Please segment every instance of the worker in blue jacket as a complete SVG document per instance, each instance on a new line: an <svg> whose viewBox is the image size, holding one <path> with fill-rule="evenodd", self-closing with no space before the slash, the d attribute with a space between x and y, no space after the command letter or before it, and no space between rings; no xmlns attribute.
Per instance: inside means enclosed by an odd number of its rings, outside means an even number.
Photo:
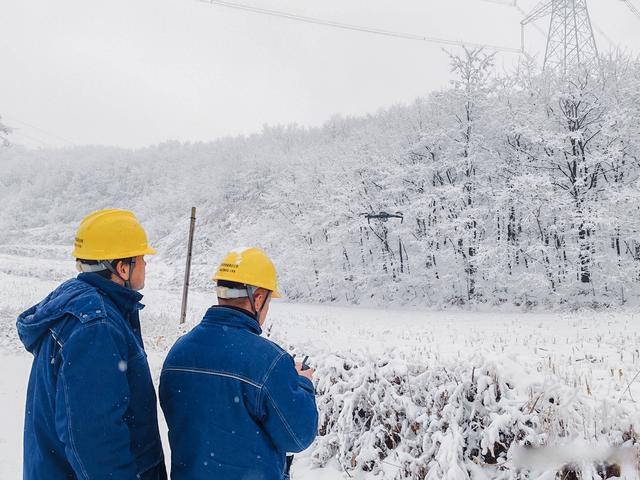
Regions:
<svg viewBox="0 0 640 480"><path fill-rule="evenodd" d="M261 336L261 327L267 315L271 298L279 297L274 266L264 252L254 247L231 252L223 260L216 274L218 305L210 308L199 325L177 341L165 359L160 382L160 401L168 426L172 457L171 480L280 480L288 478L287 452L299 452L310 446L316 435L318 418L312 381L313 370L295 363L292 357L278 345Z"/></svg>
<svg viewBox="0 0 640 480"><path fill-rule="evenodd" d="M20 315L17 322L18 333L27 350L34 355L27 393L24 438L23 480L166 480L166 474L157 418L157 401L141 337L139 315L145 276L144 255L156 253L148 244L145 231L131 212L120 210L101 210L83 219L76 237L74 255L81 273L74 279L66 281L39 303Z"/></svg>

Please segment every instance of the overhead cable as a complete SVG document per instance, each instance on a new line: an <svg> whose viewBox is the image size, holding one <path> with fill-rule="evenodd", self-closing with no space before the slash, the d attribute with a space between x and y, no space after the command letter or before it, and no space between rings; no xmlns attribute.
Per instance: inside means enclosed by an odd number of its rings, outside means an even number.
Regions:
<svg viewBox="0 0 640 480"><path fill-rule="evenodd" d="M22 142L13 140L17 136L27 140L27 144L34 145L41 148L51 148L51 144L45 140L41 138L24 133L18 129L14 129L11 133L11 143L13 144L29 146Z"/></svg>
<svg viewBox="0 0 640 480"><path fill-rule="evenodd" d="M29 128L40 132L51 139L56 139L65 143L69 144L76 145L76 142L56 134L48 131L32 124L22 121L12 116L4 116L8 123L17 123Z"/></svg>
<svg viewBox="0 0 640 480"><path fill-rule="evenodd" d="M640 10L629 0L622 0L627 6L634 14L634 15L640 19Z"/></svg>
<svg viewBox="0 0 640 480"><path fill-rule="evenodd" d="M463 46L475 48L487 48L501 52L518 54L522 53L520 49L516 48L469 42L452 40L435 37L393 31L349 24L319 18L304 16L282 11L274 10L221 0L200 0L201 2L219 6L287 19L297 21L313 24L348 30L403 39L448 45Z"/></svg>

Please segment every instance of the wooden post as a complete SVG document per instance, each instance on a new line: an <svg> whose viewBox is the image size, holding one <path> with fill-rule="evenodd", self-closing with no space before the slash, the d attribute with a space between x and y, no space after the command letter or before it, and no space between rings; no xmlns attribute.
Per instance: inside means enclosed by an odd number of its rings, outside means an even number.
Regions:
<svg viewBox="0 0 640 480"><path fill-rule="evenodd" d="M187 256L185 272L185 277L183 289L181 312L180 320L180 324L184 324L186 319L186 314L188 294L190 278L190 274L192 255L193 241L196 216L196 207L192 207L191 211L190 226L189 232Z"/></svg>

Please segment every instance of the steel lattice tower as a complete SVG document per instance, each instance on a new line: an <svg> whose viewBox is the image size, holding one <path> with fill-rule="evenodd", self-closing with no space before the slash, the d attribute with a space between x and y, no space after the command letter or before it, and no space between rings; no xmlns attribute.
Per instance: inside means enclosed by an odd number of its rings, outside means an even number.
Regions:
<svg viewBox="0 0 640 480"><path fill-rule="evenodd" d="M583 71L596 74L600 73L600 61L586 0L548 0L540 3L521 23L523 27L527 24L551 14L551 18L547 41L544 64L544 70L552 70L559 73L563 76L571 76Z"/></svg>

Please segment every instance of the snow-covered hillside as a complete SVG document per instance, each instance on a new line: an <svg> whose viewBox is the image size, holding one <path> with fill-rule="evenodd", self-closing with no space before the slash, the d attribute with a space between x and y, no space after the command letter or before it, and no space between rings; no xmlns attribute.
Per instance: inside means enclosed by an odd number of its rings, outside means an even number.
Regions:
<svg viewBox="0 0 640 480"><path fill-rule="evenodd" d="M335 118L322 128L266 127L260 135L225 139L208 144L169 143L134 151L103 147L32 151L4 148L0 153L0 243L4 249L32 245L69 245L78 222L90 211L103 207L132 208L144 222L166 265L174 271L167 286L176 286L181 278L190 206L199 207L194 270L195 285L204 286L215 262L229 248L251 244L262 246L275 258L287 297L307 301L378 305L448 306L465 304L563 308L576 306L605 307L637 303L640 290L640 63L620 57L603 60L604 79L586 77L569 85L539 74L531 63L504 77L497 77L489 55L476 51L451 60L455 80L450 88L414 102L361 118Z"/></svg>
<svg viewBox="0 0 640 480"><path fill-rule="evenodd" d="M321 417L319 438L296 464L297 477L312 480L345 478L484 479L553 479L556 469L577 461L573 469L582 472L582 480L603 478L603 468L636 480L637 429L639 414L635 401L640 397L640 384L635 377L640 369L640 324L637 312L587 312L566 314L437 312L401 309L375 309L305 305L275 302L266 334L297 355L308 355L317 371L316 382ZM60 280L73 274L73 262L56 260L62 253L51 248L36 250L26 257L5 250L0 256L0 356L5 372L0 388L0 402L5 424L0 435L0 478L19 479L22 405L30 357L21 350L14 329L15 314L41 299ZM188 325L182 328L177 325L180 297L178 289L165 288L171 270L157 260L149 264L143 321L145 338L156 383L164 354L180 334L194 324L213 301L213 292L193 291ZM523 460L518 446L552 445L557 454L544 456L543 461ZM561 454L560 445L568 445L568 450ZM609 446L622 447L612 453Z"/></svg>

